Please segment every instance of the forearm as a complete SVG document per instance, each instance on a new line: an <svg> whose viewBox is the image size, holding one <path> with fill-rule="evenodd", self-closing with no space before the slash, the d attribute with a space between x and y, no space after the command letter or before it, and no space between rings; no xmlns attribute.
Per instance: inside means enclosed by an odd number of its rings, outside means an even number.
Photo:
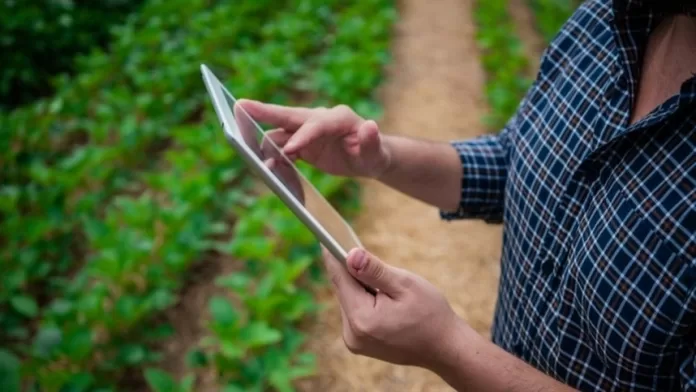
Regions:
<svg viewBox="0 0 696 392"><path fill-rule="evenodd" d="M446 349L439 363L434 363L430 368L454 388L459 391L513 391L517 392L570 391L574 390L539 371L523 361L505 351L479 335L472 329L463 323L459 329L449 341Z"/></svg>
<svg viewBox="0 0 696 392"><path fill-rule="evenodd" d="M388 169L377 179L383 183L403 193L444 210L450 211L457 209L461 196L461 183L462 171L461 162L457 152L450 144L442 142L435 142L396 136L386 136L384 140L390 155L390 163Z"/></svg>

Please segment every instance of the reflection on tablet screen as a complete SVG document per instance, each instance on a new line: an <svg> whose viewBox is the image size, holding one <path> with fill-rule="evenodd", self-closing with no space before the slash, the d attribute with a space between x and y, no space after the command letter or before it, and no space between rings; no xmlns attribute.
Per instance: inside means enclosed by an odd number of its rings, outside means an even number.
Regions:
<svg viewBox="0 0 696 392"><path fill-rule="evenodd" d="M299 171L292 161L287 158L275 140L283 140L287 138L284 131L280 130L264 132L250 116L237 104L235 99L223 88L223 92L234 116L232 124L236 129L230 130L236 139L243 142L267 167L320 224L342 247L346 253L356 247L361 247L359 240L350 227L331 205Z"/></svg>

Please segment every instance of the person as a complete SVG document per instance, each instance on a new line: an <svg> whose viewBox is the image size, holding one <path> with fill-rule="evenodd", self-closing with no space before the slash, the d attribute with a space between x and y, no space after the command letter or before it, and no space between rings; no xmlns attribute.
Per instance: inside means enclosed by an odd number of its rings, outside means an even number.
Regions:
<svg viewBox="0 0 696 392"><path fill-rule="evenodd" d="M289 157L304 160L329 174L372 178L438 208L442 219L477 219L505 225L499 292L492 328L492 342L480 336L453 312L446 300L432 284L410 272L388 264L363 249L350 250L346 269L325 253L325 261L342 310L344 342L352 352L394 363L431 369L457 390L514 391L567 390L696 391L696 75L696 25L692 3L645 0L590 0L580 5L544 52L537 77L512 118L500 133L448 143L411 139L380 131L375 121L362 118L345 105L329 108L288 107L247 100L241 103L255 119L283 129L277 140ZM356 280L378 289L376 297L366 292Z"/></svg>

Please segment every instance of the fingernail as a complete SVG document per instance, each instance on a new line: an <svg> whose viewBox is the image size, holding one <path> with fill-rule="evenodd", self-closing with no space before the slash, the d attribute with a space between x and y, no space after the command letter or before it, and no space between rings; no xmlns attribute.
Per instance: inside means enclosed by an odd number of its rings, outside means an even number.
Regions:
<svg viewBox="0 0 696 392"><path fill-rule="evenodd" d="M366 253L364 250L359 250L356 253L355 257L354 267L357 271L358 270L362 269L365 265L367 260Z"/></svg>
<svg viewBox="0 0 696 392"><path fill-rule="evenodd" d="M248 109L253 109L254 106L260 104L260 102L255 100L245 98L238 101L243 108Z"/></svg>

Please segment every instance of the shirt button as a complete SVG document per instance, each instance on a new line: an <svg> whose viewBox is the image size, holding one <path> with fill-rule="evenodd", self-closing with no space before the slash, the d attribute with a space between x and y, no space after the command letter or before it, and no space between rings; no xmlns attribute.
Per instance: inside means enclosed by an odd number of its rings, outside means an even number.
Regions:
<svg viewBox="0 0 696 392"><path fill-rule="evenodd" d="M557 290L560 280L557 273L556 274L554 263L552 259L548 259L542 263L541 270L542 275L547 278L550 278L549 283L552 290Z"/></svg>

